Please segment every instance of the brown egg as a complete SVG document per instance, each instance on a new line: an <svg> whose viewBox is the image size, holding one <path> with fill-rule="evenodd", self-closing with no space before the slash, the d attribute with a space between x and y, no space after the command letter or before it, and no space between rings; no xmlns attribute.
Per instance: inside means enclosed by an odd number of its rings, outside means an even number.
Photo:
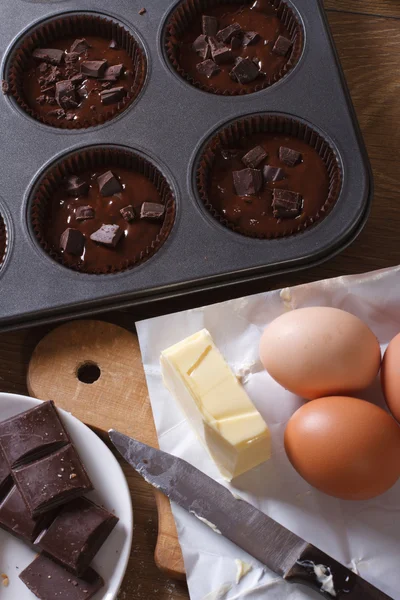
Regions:
<svg viewBox="0 0 400 600"><path fill-rule="evenodd" d="M371 403L351 397L325 397L306 404L296 411L288 422L285 433L285 447L289 460L300 475L310 484L326 494L346 500L365 500L375 497L392 487L400 476L400 428L391 416L382 409Z"/></svg>
<svg viewBox="0 0 400 600"><path fill-rule="evenodd" d="M378 373L381 360L380 347L376 337L366 324L350 313L332 307L310 307L287 312L276 319L267 327L262 336L260 344L260 357L264 366L271 376L286 389L306 399L313 399L331 395L353 395L370 385Z"/></svg>
<svg viewBox="0 0 400 600"><path fill-rule="evenodd" d="M381 373L381 379L383 390L387 404L394 417L400 422L400 334L398 334L390 343L385 352Z"/></svg>

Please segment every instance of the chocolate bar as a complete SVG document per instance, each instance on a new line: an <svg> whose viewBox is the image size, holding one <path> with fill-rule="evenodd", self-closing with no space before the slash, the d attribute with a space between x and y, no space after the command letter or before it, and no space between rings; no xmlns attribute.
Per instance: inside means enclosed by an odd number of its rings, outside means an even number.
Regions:
<svg viewBox="0 0 400 600"><path fill-rule="evenodd" d="M10 533L28 543L33 544L38 536L50 523L53 518L55 513L51 511L43 515L36 519L33 519L29 512L22 496L16 486L13 486L7 495L0 504L0 527Z"/></svg>

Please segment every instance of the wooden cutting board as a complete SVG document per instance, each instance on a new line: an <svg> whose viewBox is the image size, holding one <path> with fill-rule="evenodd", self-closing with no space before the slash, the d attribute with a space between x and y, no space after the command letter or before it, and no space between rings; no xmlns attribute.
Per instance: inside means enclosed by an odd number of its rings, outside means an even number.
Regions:
<svg viewBox="0 0 400 600"><path fill-rule="evenodd" d="M137 336L118 326L106 322L94 320L81 320L67 323L53 330L40 341L33 353L30 361L27 378L28 389L31 396L44 400L52 399L60 407L68 411L92 428L101 436L108 439L107 431L112 428L154 447L159 447L145 378ZM172 578L185 579L184 564L169 500L155 489L158 514L158 539L155 551L155 561L158 567Z"/></svg>

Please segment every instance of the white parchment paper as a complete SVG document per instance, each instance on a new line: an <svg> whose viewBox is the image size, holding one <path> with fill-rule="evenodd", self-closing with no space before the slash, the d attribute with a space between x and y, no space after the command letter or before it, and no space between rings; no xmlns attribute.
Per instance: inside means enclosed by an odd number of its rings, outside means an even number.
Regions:
<svg viewBox="0 0 400 600"><path fill-rule="evenodd" d="M257 357L260 335L267 324L285 311L308 306L332 306L346 310L358 316L368 324L380 340L383 352L390 339L400 331L400 267L364 275L339 278L252 296L140 322L137 327L150 396L161 448L186 460L248 501L291 530L349 567L396 600L400 600L400 482L379 498L361 502L341 501L327 496L310 487L292 468L284 452L283 437L286 422L303 401L281 388L262 368ZM192 431L174 400L162 384L159 362L160 351L203 328L207 328L234 372L241 375L247 392L271 429L273 454L271 460L228 484L223 480L214 464ZM244 600L289 600L318 599L319 595L301 586L287 584L252 558L180 508L173 506L188 577L191 600ZM364 398L384 406L379 380L363 394ZM237 558L253 564L253 570L235 585Z"/></svg>

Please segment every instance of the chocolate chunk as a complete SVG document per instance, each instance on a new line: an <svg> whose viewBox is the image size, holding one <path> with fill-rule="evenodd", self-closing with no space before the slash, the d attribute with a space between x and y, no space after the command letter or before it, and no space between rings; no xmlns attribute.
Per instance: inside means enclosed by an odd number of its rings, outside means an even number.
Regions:
<svg viewBox="0 0 400 600"><path fill-rule="evenodd" d="M266 165L263 169L263 177L265 182L276 182L285 179L285 173L283 169L271 166L270 165Z"/></svg>
<svg viewBox="0 0 400 600"><path fill-rule="evenodd" d="M218 74L221 70L219 66L212 60L208 59L198 64L197 63L196 68L200 74L204 75L208 78L210 78Z"/></svg>
<svg viewBox="0 0 400 600"><path fill-rule="evenodd" d="M233 180L236 194L240 196L245 196L254 195L258 193L261 189L263 184L262 172L260 170L247 168L242 170L233 172Z"/></svg>
<svg viewBox="0 0 400 600"><path fill-rule="evenodd" d="M218 31L216 37L218 40L226 44L229 43L234 36L238 36L242 31L242 29L240 25L236 22Z"/></svg>
<svg viewBox="0 0 400 600"><path fill-rule="evenodd" d="M235 65L230 72L230 76L239 83L243 84L252 82L259 76L260 72L258 68L251 59L247 58L243 58L239 57L236 61Z"/></svg>
<svg viewBox="0 0 400 600"><path fill-rule="evenodd" d="M302 206L302 198L300 194L288 190L274 189L273 192L272 208L274 217L279 218L295 218L301 214Z"/></svg>
<svg viewBox="0 0 400 600"><path fill-rule="evenodd" d="M103 105L108 105L119 102L123 99L126 94L126 91L124 87L116 87L100 92L101 101Z"/></svg>
<svg viewBox="0 0 400 600"><path fill-rule="evenodd" d="M218 64L222 64L232 62L234 58L230 47L217 40L215 37L210 37L208 41L211 49L211 54L214 61Z"/></svg>
<svg viewBox="0 0 400 600"><path fill-rule="evenodd" d="M98 177L97 180L100 192L102 196L106 197L111 196L117 193L122 191L122 186L117 176L113 172L109 170Z"/></svg>
<svg viewBox="0 0 400 600"><path fill-rule="evenodd" d="M209 45L208 44L207 40L207 36L206 36L202 34L197 37L192 46L193 50L202 58L205 59L210 58L211 54L211 50Z"/></svg>
<svg viewBox="0 0 400 600"><path fill-rule="evenodd" d="M240 49L242 45L242 41L241 37L237 36L233 36L231 40L231 49L234 50Z"/></svg>
<svg viewBox="0 0 400 600"><path fill-rule="evenodd" d="M58 67L54 66L51 66L48 72L44 78L43 77L43 82L47 85L54 83L55 83L61 79L62 75L61 71Z"/></svg>
<svg viewBox="0 0 400 600"><path fill-rule="evenodd" d="M53 402L45 402L0 423L0 445L8 463L13 468L29 461L35 460L47 453L53 452L71 441L60 419Z"/></svg>
<svg viewBox="0 0 400 600"><path fill-rule="evenodd" d="M290 148L281 146L279 149L279 157L282 162L291 167L293 167L299 163L302 159L302 154Z"/></svg>
<svg viewBox="0 0 400 600"><path fill-rule="evenodd" d="M159 220L163 218L165 213L165 207L163 204L150 202L144 202L141 207L140 218L143 219L155 220Z"/></svg>
<svg viewBox="0 0 400 600"><path fill-rule="evenodd" d="M72 254L77 256L81 256L83 252L85 244L85 238L83 234L78 230L73 228L67 228L62 234L60 238L60 247L65 253Z"/></svg>
<svg viewBox="0 0 400 600"><path fill-rule="evenodd" d="M147 12L145 8L141 8L138 12L138 14L142 16L143 15Z"/></svg>
<svg viewBox="0 0 400 600"><path fill-rule="evenodd" d="M110 50L111 49L119 49L119 46L116 40L112 39L109 45Z"/></svg>
<svg viewBox="0 0 400 600"><path fill-rule="evenodd" d="M108 67L106 70L102 79L106 81L117 81L123 74L124 70L124 66L123 64L119 64L117 65L113 65Z"/></svg>
<svg viewBox="0 0 400 600"><path fill-rule="evenodd" d="M90 45L85 38L79 38L81 39L76 39L72 44L70 48L70 53L74 53L81 54L85 52L91 47Z"/></svg>
<svg viewBox="0 0 400 600"><path fill-rule="evenodd" d="M38 67L38 71L43 74L44 73L46 72L48 68L49 68L47 63L41 62Z"/></svg>
<svg viewBox="0 0 400 600"><path fill-rule="evenodd" d="M79 496L94 489L78 454L71 443L55 452L32 463L13 469L12 474L15 482L32 516L36 517Z"/></svg>
<svg viewBox="0 0 400 600"><path fill-rule="evenodd" d="M245 48L249 45L256 43L260 40L260 36L257 32L253 31L245 31L242 38L242 44Z"/></svg>
<svg viewBox="0 0 400 600"><path fill-rule="evenodd" d="M60 107L66 110L78 107L78 99L74 85L71 80L64 80L56 83L55 94L55 98Z"/></svg>
<svg viewBox="0 0 400 600"><path fill-rule="evenodd" d="M68 69L74 68L76 71L76 64L79 60L80 56L78 52L71 52L65 56L65 62L67 66Z"/></svg>
<svg viewBox="0 0 400 600"><path fill-rule="evenodd" d="M121 214L125 221L130 222L134 220L136 215L134 209L132 205L129 205L119 210Z"/></svg>
<svg viewBox="0 0 400 600"><path fill-rule="evenodd" d="M256 146L247 153L242 157L242 162L248 167L255 169L268 155L262 146Z"/></svg>
<svg viewBox="0 0 400 600"><path fill-rule="evenodd" d="M24 500L17 487L15 485L0 504L0 527L8 532L30 544L34 543L37 537L50 523L54 516L52 512L47 513L41 516L37 519L33 519L26 506Z"/></svg>
<svg viewBox="0 0 400 600"><path fill-rule="evenodd" d="M61 600L89 600L103 587L104 583L103 579L90 567L81 578L74 576L65 569L43 555L38 555L29 566L22 571L19 577L32 593L40 600L56 600L57 598Z"/></svg>
<svg viewBox="0 0 400 600"><path fill-rule="evenodd" d="M90 187L88 182L76 175L72 175L67 178L66 183L66 189L69 196L73 197L77 197L87 195Z"/></svg>
<svg viewBox="0 0 400 600"><path fill-rule="evenodd" d="M283 36L279 36L276 41L274 46L272 50L275 54L282 56L286 56L286 55L293 44L291 40Z"/></svg>
<svg viewBox="0 0 400 600"><path fill-rule="evenodd" d="M75 213L75 217L77 221L81 221L93 219L95 216L95 212L94 210L91 206L87 205L85 206L81 206L77 208Z"/></svg>
<svg viewBox="0 0 400 600"><path fill-rule="evenodd" d="M107 60L100 60L96 61L81 61L81 72L89 77L98 78L102 78L106 70L107 66Z"/></svg>
<svg viewBox="0 0 400 600"><path fill-rule="evenodd" d="M202 33L206 36L216 36L218 29L218 21L215 17L211 16L203 15L202 18Z"/></svg>
<svg viewBox="0 0 400 600"><path fill-rule="evenodd" d="M89 566L92 560L106 540L118 522L118 518L103 508L85 498L78 498L63 507L51 525L37 538L35 543L51 558L78 576L83 574Z"/></svg>
<svg viewBox="0 0 400 600"><path fill-rule="evenodd" d="M38 48L33 51L32 55L34 59L38 60L55 65L60 65L64 56L64 51L57 49L46 49Z"/></svg>
<svg viewBox="0 0 400 600"><path fill-rule="evenodd" d="M1 89L3 94L6 95L9 93L9 85L7 81L3 79L1 82Z"/></svg>
<svg viewBox="0 0 400 600"><path fill-rule="evenodd" d="M70 80L75 85L80 85L85 80L85 76L81 73L79 73L77 74L72 76Z"/></svg>
<svg viewBox="0 0 400 600"><path fill-rule="evenodd" d="M94 232L90 237L91 240L111 248L115 248L120 240L124 234L123 230L117 225L103 224L100 229Z"/></svg>
<svg viewBox="0 0 400 600"><path fill-rule="evenodd" d="M81 99L85 99L88 97L89 93L88 89L86 86L82 86L77 89L77 93L78 95Z"/></svg>
<svg viewBox="0 0 400 600"><path fill-rule="evenodd" d="M3 452L0 445L0 498L3 497L11 486L11 473L9 465Z"/></svg>

